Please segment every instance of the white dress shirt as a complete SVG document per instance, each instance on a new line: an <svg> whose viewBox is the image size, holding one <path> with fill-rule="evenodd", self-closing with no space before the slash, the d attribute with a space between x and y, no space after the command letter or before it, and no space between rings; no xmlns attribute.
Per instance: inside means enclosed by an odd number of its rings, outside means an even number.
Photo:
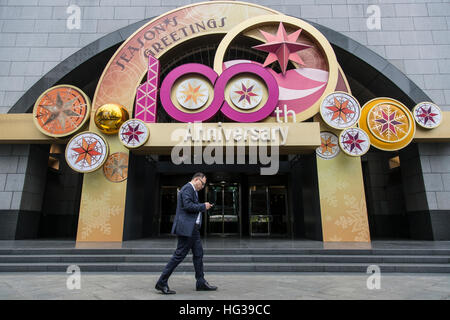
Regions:
<svg viewBox="0 0 450 320"><path fill-rule="evenodd" d="M196 222L196 224L200 224L201 214L201 212L199 212ZM198 195L197 191L194 186L191 182L189 182L194 189L194 191L195 191L197 195L197 199L198 199Z"/></svg>

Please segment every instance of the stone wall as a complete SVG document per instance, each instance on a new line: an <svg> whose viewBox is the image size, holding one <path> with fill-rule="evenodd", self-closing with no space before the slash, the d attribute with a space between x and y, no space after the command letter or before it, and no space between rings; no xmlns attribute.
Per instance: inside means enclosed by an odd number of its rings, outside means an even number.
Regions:
<svg viewBox="0 0 450 320"><path fill-rule="evenodd" d="M34 145L0 145L0 239L11 239L32 238L37 236L41 209L46 180L48 156L48 146Z"/></svg>
<svg viewBox="0 0 450 320"><path fill-rule="evenodd" d="M418 145L421 167L423 173L424 189L430 214L430 222L433 229L434 240L450 240L450 144L446 143L423 143Z"/></svg>
<svg viewBox="0 0 450 320"><path fill-rule="evenodd" d="M401 167L390 168L390 159L398 157L398 153L392 152L384 152L373 148L370 152L364 156L362 161L367 206L370 230L372 239L407 238L414 237L414 235L410 235L406 213L405 200L402 183Z"/></svg>

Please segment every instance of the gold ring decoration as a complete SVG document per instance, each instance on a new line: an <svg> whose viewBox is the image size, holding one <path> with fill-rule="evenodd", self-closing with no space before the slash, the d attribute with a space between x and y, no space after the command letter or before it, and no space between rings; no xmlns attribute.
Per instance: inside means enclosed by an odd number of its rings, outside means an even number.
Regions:
<svg viewBox="0 0 450 320"><path fill-rule="evenodd" d="M119 134L118 132L120 142L126 147L132 149L137 148L145 144L149 138L150 134L149 128L147 126L142 120L136 119L130 119L123 123L119 130Z"/></svg>
<svg viewBox="0 0 450 320"><path fill-rule="evenodd" d="M359 127L367 133L373 146L381 150L388 151L394 151L399 150L407 146L413 139L415 132L415 122L411 113L407 107L400 102L391 98L382 97L369 100L362 108L361 113L361 117L359 121Z"/></svg>
<svg viewBox="0 0 450 320"><path fill-rule="evenodd" d="M35 124L39 131L48 136L55 137L63 137L68 136L79 130L83 126L90 116L91 102L88 96L80 89L71 85L57 85L43 92L36 101L33 110L33 119Z"/></svg>
<svg viewBox="0 0 450 320"><path fill-rule="evenodd" d="M359 157L367 153L370 148L370 141L369 137L365 131L359 128L353 127L344 130L340 133L339 138L339 144L343 152L348 155L355 157Z"/></svg>
<svg viewBox="0 0 450 320"><path fill-rule="evenodd" d="M335 91L323 98L320 107L320 113L325 123L332 128L340 130L352 127L357 125L359 121L361 112L359 103L356 98L348 93L340 91Z"/></svg>
<svg viewBox="0 0 450 320"><path fill-rule="evenodd" d="M423 128L428 129L433 129L438 127L442 122L443 114L440 108L435 104L431 102L421 102L414 107L412 111L415 120L417 124Z"/></svg>
<svg viewBox="0 0 450 320"><path fill-rule="evenodd" d="M105 162L109 153L109 147L105 139L98 134L93 132L83 132L74 136L69 142L66 147L65 154L66 162L75 172L86 173L92 172L100 168Z"/></svg>
<svg viewBox="0 0 450 320"><path fill-rule="evenodd" d="M313 117L319 110L321 98L333 92L337 86L339 68L334 51L326 38L318 30L308 23L299 19L284 15L263 15L248 19L236 26L227 33L218 46L214 61L214 70L220 75L224 69L237 63L258 63L250 60L240 60L224 61L228 50L237 38L244 37L259 41L266 42L266 48L270 44L270 40L275 38L284 33L290 42L299 48L299 54L292 51L289 57L296 69L286 70L286 59L284 59L281 68L283 75L277 73L269 67L267 69L276 79L280 89L279 104L282 108L286 103L289 109L294 111L296 123ZM270 122L276 122L276 116L271 116L263 121ZM270 52L264 66L274 60ZM252 48L256 50L268 51L260 45Z"/></svg>

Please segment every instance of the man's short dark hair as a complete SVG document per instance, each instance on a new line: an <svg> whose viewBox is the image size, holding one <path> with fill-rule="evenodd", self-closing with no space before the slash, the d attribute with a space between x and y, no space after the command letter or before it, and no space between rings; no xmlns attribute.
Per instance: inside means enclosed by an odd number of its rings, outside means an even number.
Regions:
<svg viewBox="0 0 450 320"><path fill-rule="evenodd" d="M191 180L193 180L198 177L198 178L203 179L201 178L205 177L205 174L201 172L198 172L194 174Z"/></svg>

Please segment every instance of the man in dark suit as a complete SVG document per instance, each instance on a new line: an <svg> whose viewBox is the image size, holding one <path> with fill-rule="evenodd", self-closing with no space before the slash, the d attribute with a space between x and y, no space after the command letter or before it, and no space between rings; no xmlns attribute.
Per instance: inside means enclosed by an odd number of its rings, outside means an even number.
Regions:
<svg viewBox="0 0 450 320"><path fill-rule="evenodd" d="M204 278L203 267L203 252L202 243L200 237L200 230L202 218L202 213L211 208L211 204L207 202L203 203L199 203L198 198L198 191L204 188L206 181L206 176L202 173L195 173L192 180L184 185L178 193L177 202L176 215L173 223L172 234L176 234L178 239L177 248L172 257L164 269L155 287L158 290L165 294L175 294L176 292L168 288L168 279L174 270L184 259L188 252L192 249L197 291L206 290L215 290L218 288L210 285Z"/></svg>

